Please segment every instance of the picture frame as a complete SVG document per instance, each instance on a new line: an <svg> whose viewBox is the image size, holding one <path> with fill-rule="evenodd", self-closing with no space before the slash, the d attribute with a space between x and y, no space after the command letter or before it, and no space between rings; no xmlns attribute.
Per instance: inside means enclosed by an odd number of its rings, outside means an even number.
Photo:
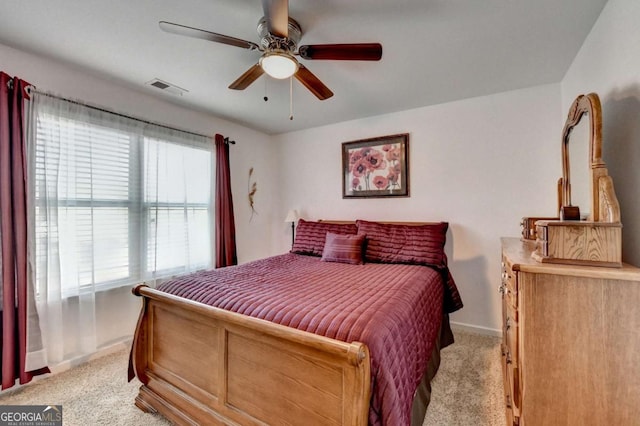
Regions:
<svg viewBox="0 0 640 426"><path fill-rule="evenodd" d="M409 197L409 133L404 133L346 142L342 143L342 190L343 198L366 198Z"/></svg>

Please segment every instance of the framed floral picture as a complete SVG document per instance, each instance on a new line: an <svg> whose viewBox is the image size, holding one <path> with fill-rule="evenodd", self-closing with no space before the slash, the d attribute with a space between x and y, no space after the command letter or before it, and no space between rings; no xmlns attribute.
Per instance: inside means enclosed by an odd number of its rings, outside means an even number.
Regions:
<svg viewBox="0 0 640 426"><path fill-rule="evenodd" d="M399 134L342 143L343 189L343 198L361 198L398 196L403 197L409 196L409 134Z"/></svg>

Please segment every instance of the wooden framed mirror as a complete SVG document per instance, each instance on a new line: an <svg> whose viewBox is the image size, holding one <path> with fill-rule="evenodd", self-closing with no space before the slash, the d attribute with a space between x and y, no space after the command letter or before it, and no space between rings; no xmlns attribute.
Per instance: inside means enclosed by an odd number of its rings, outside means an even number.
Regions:
<svg viewBox="0 0 640 426"><path fill-rule="evenodd" d="M615 192L612 179L602 158L602 113L599 97L594 93L578 96L572 104L562 134L562 176L558 182L558 207L560 220L540 220L536 222L536 249L531 256L539 262L559 263L611 267L622 267L620 208Z"/></svg>
<svg viewBox="0 0 640 426"><path fill-rule="evenodd" d="M559 181L559 213L561 218L572 219L581 219L594 222L620 222L620 207L606 165L602 158L602 114L601 105L598 95L594 93L578 96L571 106L562 134L562 177ZM576 206L582 213L575 217Z"/></svg>

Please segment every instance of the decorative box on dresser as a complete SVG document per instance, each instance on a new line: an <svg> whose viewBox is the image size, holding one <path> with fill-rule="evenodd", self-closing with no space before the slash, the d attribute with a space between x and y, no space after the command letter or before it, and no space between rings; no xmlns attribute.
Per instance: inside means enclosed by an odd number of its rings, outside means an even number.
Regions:
<svg viewBox="0 0 640 426"><path fill-rule="evenodd" d="M502 238L502 282L501 286L503 321L502 361L507 419L508 425L546 426L557 425L640 425L640 269L626 264L619 268L612 268L536 262L531 256L536 248L536 242L512 238Z"/></svg>

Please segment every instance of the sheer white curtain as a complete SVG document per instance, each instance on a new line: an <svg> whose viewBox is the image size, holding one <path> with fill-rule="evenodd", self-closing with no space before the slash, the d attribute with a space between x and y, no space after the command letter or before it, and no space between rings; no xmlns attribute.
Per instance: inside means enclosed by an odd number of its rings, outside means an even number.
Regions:
<svg viewBox="0 0 640 426"><path fill-rule="evenodd" d="M145 278L148 283L170 276L184 273L210 266L212 260L211 239L212 227L212 186L213 145L207 140L207 150L195 147L186 147L170 141L168 133L163 136L153 136L148 130L144 139L143 172L143 211L146 217L143 221L146 225L147 241Z"/></svg>
<svg viewBox="0 0 640 426"><path fill-rule="evenodd" d="M134 285L209 267L211 263L212 181L213 148L210 139L153 125L44 94L33 93L33 147L30 166L35 185L33 189L34 217L31 223L38 309L49 363L53 365L95 352L99 348L132 335L140 305L129 289Z"/></svg>

